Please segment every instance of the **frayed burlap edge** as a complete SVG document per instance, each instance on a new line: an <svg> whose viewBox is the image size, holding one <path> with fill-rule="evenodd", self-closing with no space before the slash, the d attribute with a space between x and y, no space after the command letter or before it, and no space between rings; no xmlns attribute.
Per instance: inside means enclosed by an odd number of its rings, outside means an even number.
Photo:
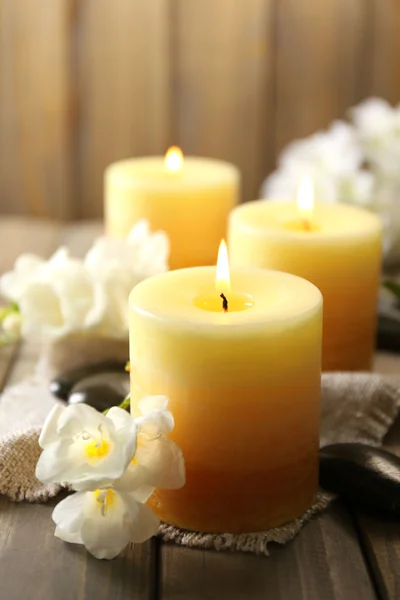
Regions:
<svg viewBox="0 0 400 600"><path fill-rule="evenodd" d="M34 428L26 431L16 432L2 439L0 445L0 494L4 494L14 501L20 502L24 500L30 502L45 502L59 493L64 486L57 484L44 484L37 480L35 476L36 464L41 453L41 449L38 443L40 429Z"/></svg>
<svg viewBox="0 0 400 600"><path fill-rule="evenodd" d="M158 537L167 542L173 542L183 546L207 549L214 549L218 551L238 551L259 554L269 556L268 545L274 542L283 545L297 536L303 526L315 516L326 509L335 497L332 493L319 492L316 500L313 506L299 518L279 527L273 528L267 531L254 533L240 534L222 534L202 533L183 530L167 524L161 524L158 534Z"/></svg>

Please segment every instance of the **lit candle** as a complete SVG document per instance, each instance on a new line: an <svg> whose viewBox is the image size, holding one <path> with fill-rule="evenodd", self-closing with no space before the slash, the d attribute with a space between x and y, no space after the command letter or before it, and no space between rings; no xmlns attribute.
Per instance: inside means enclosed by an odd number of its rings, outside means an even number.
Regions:
<svg viewBox="0 0 400 600"><path fill-rule="evenodd" d="M230 216L229 231L229 247L233 265L261 267L289 272L309 280L321 290L324 300L323 344L322 363L323 370L365 370L370 368L374 349L379 281L381 261L381 246L382 224L378 217L369 212L347 205L318 203L313 207L313 193L311 180L305 180L299 188L298 204L261 201L250 202L233 210Z"/></svg>
<svg viewBox="0 0 400 600"><path fill-rule="evenodd" d="M146 280L135 287L130 296L130 331L131 389L133 412L138 401L148 394L168 395L176 424L172 437L182 449L185 458L187 482L181 490L157 490L150 502L162 520L181 527L197 531L236 532L257 531L286 522L303 513L310 505L317 489L322 299L317 288L305 280L283 273L258 269L233 269L229 276L226 247L221 246L218 267L202 267L172 271Z"/></svg>
<svg viewBox="0 0 400 600"><path fill-rule="evenodd" d="M109 235L126 236L133 224L143 218L148 219L153 230L162 229L168 233L171 244L170 267L175 268L202 265L210 265L214 263L213 249L217 247L221 238L225 236L228 214L238 201L240 178L238 169L229 163L211 159L183 156L180 148L172 147L164 157L151 157L126 160L112 164L105 170L105 223L106 231Z"/></svg>

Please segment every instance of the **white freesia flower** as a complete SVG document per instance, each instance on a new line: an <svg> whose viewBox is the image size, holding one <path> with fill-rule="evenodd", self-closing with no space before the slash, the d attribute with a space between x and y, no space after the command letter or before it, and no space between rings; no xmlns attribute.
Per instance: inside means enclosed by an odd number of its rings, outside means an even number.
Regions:
<svg viewBox="0 0 400 600"><path fill-rule="evenodd" d="M23 295L31 283L35 281L36 274L40 266L44 264L45 261L39 257L33 254L23 254L16 260L13 271L4 274L0 279L0 292L7 300L16 301Z"/></svg>
<svg viewBox="0 0 400 600"><path fill-rule="evenodd" d="M351 173L361 165L363 158L362 151L352 127L341 121L335 121L328 131L320 131L305 139L292 142L284 149L279 158L278 165L284 168L297 165L302 165L333 176L338 177Z"/></svg>
<svg viewBox="0 0 400 600"><path fill-rule="evenodd" d="M0 278L0 293L8 300L18 304L21 317L21 333L23 337L38 336L54 339L78 332L88 332L125 340L128 335L128 296L133 287L142 279L166 271L169 248L168 236L163 232L150 233L148 221L142 220L135 225L126 240L103 237L97 239L83 260L72 258L66 248L61 248L47 261L31 254L22 255L17 260L13 270Z"/></svg>
<svg viewBox="0 0 400 600"><path fill-rule="evenodd" d="M151 234L149 224L146 220L141 220L134 226L126 239L102 237L97 240L87 254L84 261L85 266L93 279L100 282L105 293L107 305L105 309L104 327L118 337L126 336L128 329L128 318L127 299L134 286L144 278L164 272L168 269L169 243L168 237L162 230Z"/></svg>
<svg viewBox="0 0 400 600"><path fill-rule="evenodd" d="M39 444L43 449L36 468L36 478L45 483L56 483L69 482L75 490L86 489L95 490L122 476L135 453L137 428L135 422L125 410L115 407L111 408L106 417L85 403L64 407L57 405L48 415L39 438Z"/></svg>
<svg viewBox="0 0 400 600"><path fill-rule="evenodd" d="M71 258L66 248L59 248L47 262L32 255L22 255L17 261L13 271L4 275L0 279L0 291L8 299L18 304L21 317L21 332L23 336L41 335L52 337L65 335L72 331L84 330L96 327L103 318L106 305L101 287L94 282L81 261Z"/></svg>
<svg viewBox="0 0 400 600"><path fill-rule="evenodd" d="M295 198L300 182L305 175L311 176L314 185L316 198L327 202L350 201L357 198L360 203L365 203L369 195L373 183L373 179L370 174L360 169L363 159L362 150L353 129L344 122L336 121L327 132L319 132L303 140L294 141L285 148L278 159L278 168L264 183L261 189L261 197L277 200L285 200Z"/></svg>
<svg viewBox="0 0 400 600"><path fill-rule="evenodd" d="M398 182L400 181L399 169L400 153L400 107L393 108L389 103L382 99L374 98L370 98L359 105L352 110L352 115L358 137L362 145L364 153L364 157L381 176L393 178Z"/></svg>
<svg viewBox="0 0 400 600"><path fill-rule="evenodd" d="M148 507L144 505L156 487L175 489L185 484L185 472L183 456L177 445L165 436L174 428L174 420L168 408L168 398L161 396L149 396L139 403L136 419L121 408L111 408L105 416L86 405L56 406L45 421L38 443L44 449L36 467L36 477L44 483L69 482L77 492L58 504L53 513L56 528L55 535L68 542L83 544L96 558L114 558L129 542L138 543L143 542L157 532L159 520Z"/></svg>
<svg viewBox="0 0 400 600"><path fill-rule="evenodd" d="M183 456L179 447L166 436L174 429L174 419L168 408L168 398L164 396L148 396L138 403L139 415L135 420L137 428L137 446L135 455L122 478L118 482L119 489L141 489L145 501L155 488L177 489L183 486L185 482L185 469ZM150 486L151 490L146 497L146 486Z"/></svg>
<svg viewBox="0 0 400 600"><path fill-rule="evenodd" d="M130 493L111 488L105 488L92 491L84 491L73 494L58 504L54 510L52 517L56 525L55 535L65 541L84 545L92 555L100 559L111 559L118 555L130 542L137 543L142 543L157 533L159 525L159 520L153 512L136 498L134 493Z"/></svg>

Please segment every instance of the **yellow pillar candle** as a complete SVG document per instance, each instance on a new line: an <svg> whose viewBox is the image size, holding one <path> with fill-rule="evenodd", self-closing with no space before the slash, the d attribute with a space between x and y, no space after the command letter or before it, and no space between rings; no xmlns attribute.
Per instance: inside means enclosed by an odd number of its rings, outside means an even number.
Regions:
<svg viewBox="0 0 400 600"><path fill-rule="evenodd" d="M184 159L177 149L172 149L166 157L151 157L126 160L112 164L105 170L105 225L107 234L115 236L126 236L133 224L143 218L148 219L153 230L161 229L167 232L171 241L170 269L192 266L215 264L215 249L225 235L229 211L238 203L240 175L236 167L226 162L204 158L188 157Z"/></svg>
<svg viewBox="0 0 400 600"><path fill-rule="evenodd" d="M191 530L221 532L259 531L286 522L303 513L311 504L317 488L322 299L317 288L305 280L283 273L258 269L232 269L232 292L227 278L215 285L216 267L199 267L174 271L151 278L137 285L130 295L130 348L132 411L140 399L149 394L163 394L169 397L175 425L172 437L182 449L186 465L186 484L181 490L157 490L150 502L163 521Z"/></svg>
<svg viewBox="0 0 400 600"><path fill-rule="evenodd" d="M376 326L377 302L381 261L381 222L374 214L348 205L315 204L314 211L304 203L299 210L295 203L256 201L244 204L231 212L229 228L229 243L232 265L259 267L289 272L304 278L315 284L323 294L324 304L322 370L367 370L371 367Z"/></svg>

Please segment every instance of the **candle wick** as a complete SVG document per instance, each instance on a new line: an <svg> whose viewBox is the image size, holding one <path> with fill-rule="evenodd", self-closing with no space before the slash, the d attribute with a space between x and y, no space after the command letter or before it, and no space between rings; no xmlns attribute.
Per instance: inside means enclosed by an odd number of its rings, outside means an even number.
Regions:
<svg viewBox="0 0 400 600"><path fill-rule="evenodd" d="M220 297L221 297L223 301L222 303L222 307L224 312L228 312L228 301L224 294L222 293L221 292Z"/></svg>

